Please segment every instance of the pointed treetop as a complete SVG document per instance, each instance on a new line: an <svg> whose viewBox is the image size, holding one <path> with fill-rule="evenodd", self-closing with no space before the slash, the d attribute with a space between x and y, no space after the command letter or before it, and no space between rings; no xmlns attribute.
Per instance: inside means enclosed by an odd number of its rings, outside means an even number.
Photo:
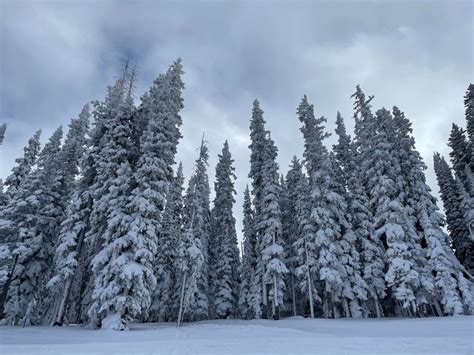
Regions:
<svg viewBox="0 0 474 355"><path fill-rule="evenodd" d="M0 125L0 146L3 142L5 133L7 127L6 123L2 123L4 124Z"/></svg>

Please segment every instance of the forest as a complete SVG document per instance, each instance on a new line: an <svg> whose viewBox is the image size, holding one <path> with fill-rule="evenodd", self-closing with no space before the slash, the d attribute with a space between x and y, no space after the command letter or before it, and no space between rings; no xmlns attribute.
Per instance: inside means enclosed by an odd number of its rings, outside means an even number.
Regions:
<svg viewBox="0 0 474 355"><path fill-rule="evenodd" d="M466 128L453 124L449 139L449 158L434 152L434 165L444 214L425 179L426 166L416 146L411 123L399 107L373 109L374 96L366 95L358 85L352 95L354 132L348 132L342 115L337 114L335 134L338 142L329 148L324 141L332 134L326 130L327 118L316 115L313 99L303 95L294 112L304 141L304 156L292 158L288 172L277 164L278 148L267 127L261 103L256 99L249 109L250 160L249 183L244 193L242 246L239 250L234 212L236 177L231 145L223 141L212 181L208 173L209 149L203 136L192 175L186 178L176 156L182 136L184 98L183 63L177 58L139 99L135 100L136 72L127 64L117 80L107 88L104 99L87 103L65 132L60 126L41 147L41 129L33 134L0 187L0 323L6 325L61 325L78 324L92 328L126 330L131 322L189 322L212 319L275 319L294 316L321 318L438 317L473 313L474 233L474 84L469 85L464 98ZM0 144L8 133L6 124L0 126Z"/></svg>

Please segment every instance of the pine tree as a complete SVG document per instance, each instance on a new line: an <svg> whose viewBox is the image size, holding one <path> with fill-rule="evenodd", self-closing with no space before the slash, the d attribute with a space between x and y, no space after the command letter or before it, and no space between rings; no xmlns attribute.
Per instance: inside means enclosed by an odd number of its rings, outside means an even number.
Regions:
<svg viewBox="0 0 474 355"><path fill-rule="evenodd" d="M464 97L465 116L467 123L467 132L471 148L471 157L474 156L473 149L474 151L474 84L471 83L468 88Z"/></svg>
<svg viewBox="0 0 474 355"><path fill-rule="evenodd" d="M261 169L262 176L261 199L258 203L261 215L258 219L257 229L261 232L260 246L261 260L264 272L263 277L263 282L268 285L271 285L269 295L272 302L272 313L273 319L279 319L280 315L280 306L283 302L283 296L285 289L284 277L288 270L284 263L284 257L281 234L281 212L279 203L280 189L278 181L278 164L276 163L277 149L268 132L263 153L263 163Z"/></svg>
<svg viewBox="0 0 474 355"><path fill-rule="evenodd" d="M354 116L355 122L355 141L350 145L339 143L336 151L341 150L347 152L340 156L343 166L346 166L349 173L348 178L349 211L354 232L356 236L360 250L363 268L363 277L368 287L368 291L372 301L365 304L366 313L380 317L384 314L380 302L385 297L386 283L384 277L384 252L382 243L374 234L374 217L370 207L368 191L365 184L365 171L362 164L372 156L371 141L374 134L374 120L370 104L373 96L367 98L358 85L356 91L352 96L355 100L354 106L355 112ZM341 128L338 133L342 135L343 129ZM347 142L347 138L343 138L342 142Z"/></svg>
<svg viewBox="0 0 474 355"><path fill-rule="evenodd" d="M234 182L235 176L232 157L229 148L228 142L226 141L222 150L222 153L218 155L219 160L216 168L215 195L213 213L213 231L217 253L215 288L214 303L217 317L222 318L236 318L238 314L239 280L238 269L239 271L239 254L237 244L237 236L235 228L235 220L232 210L235 202L234 193L235 195Z"/></svg>
<svg viewBox="0 0 474 355"><path fill-rule="evenodd" d="M385 247L385 256L387 267L385 279L394 299L398 304L402 312L414 312L416 308L416 299L415 294L420 285L420 276L414 263L414 247L413 242L416 238L415 233L409 222L408 211L403 201L403 196L406 192L401 179L401 168L389 139L388 135L389 131L388 127L392 124L392 117L389 111L383 109L376 111L375 130L375 135L372 139L373 155L363 163L363 168L366 173L366 183L369 189L370 205L374 215L375 236L382 241Z"/></svg>
<svg viewBox="0 0 474 355"><path fill-rule="evenodd" d="M264 266L261 253L262 247L262 232L260 228L260 222L262 214L261 209L263 178L264 151L266 144L267 131L265 129L265 121L263 117L263 111L260 107L259 102L256 98L253 103L252 116L250 123L250 136L251 144L248 146L251 152L250 159L250 170L248 176L251 180L254 210L254 222L256 238L256 264L251 292L251 298L252 306L256 318L262 318L266 319L268 316L268 297L267 286L263 280L264 272Z"/></svg>
<svg viewBox="0 0 474 355"><path fill-rule="evenodd" d="M186 192L184 213L185 217L185 225L184 248L185 253L183 257L187 265L180 268L186 272L182 277L184 288L184 303L181 308L181 317L178 317L178 323L182 322L183 317L186 313L189 320L200 320L209 318L209 259L208 255L209 241L211 232L210 217L210 208L209 204L210 192L207 170L208 164L208 149L203 138L200 149L199 157L196 161L196 170L189 182L188 188Z"/></svg>
<svg viewBox="0 0 474 355"><path fill-rule="evenodd" d="M0 125L0 145L2 145L4 139L5 133L7 127L6 123L2 123L4 124Z"/></svg>
<svg viewBox="0 0 474 355"><path fill-rule="evenodd" d="M323 144L323 140L328 136L323 125L326 120L323 116L317 120L314 116L314 107L308 103L305 95L297 111L300 122L304 125L301 129L305 142L305 150L304 155L309 176L310 206L310 214L307 219L311 227L306 227L314 236L314 248L318 259L317 264L317 279L322 286L323 316L337 318L340 314L340 305L344 307L345 314L348 315L349 311L347 300L351 301L351 307L355 317L360 313L355 291L359 292L358 296L363 297L362 289L352 288L363 281L359 274L358 255L356 251L349 246L356 241L347 217L347 203L344 196L344 188L342 184L338 185L331 156ZM349 281L349 275L354 278Z"/></svg>
<svg viewBox="0 0 474 355"><path fill-rule="evenodd" d="M449 138L449 145L451 149L450 155L451 159L452 166L455 174L460 180L460 181L466 190L470 191L470 185L467 180L468 174L468 168L470 171L470 163L472 158L470 149L469 144L466 138L465 131L461 128L455 124L453 124L451 134ZM474 190L470 193L474 195Z"/></svg>
<svg viewBox="0 0 474 355"><path fill-rule="evenodd" d="M257 244L254 222L254 213L252 209L250 192L247 184L244 194L243 215L243 241L242 260L239 271L241 283L240 284L239 307L241 316L245 319L251 319L255 318L252 299L252 287L254 279L254 275L257 262L256 248Z"/></svg>
<svg viewBox="0 0 474 355"><path fill-rule="evenodd" d="M320 303L321 299L318 294L317 286L318 274L318 258L315 240L315 229L313 224L310 220L311 208L310 188L308 179L304 176L299 182L296 189L297 195L297 203L295 207L296 215L296 220L298 227L298 236L293 244L296 253L295 264L295 274L299 281L299 289L303 295L307 296L302 298L309 303L310 315L311 319L315 317L314 302Z"/></svg>
<svg viewBox="0 0 474 355"><path fill-rule="evenodd" d="M176 175L171 182L167 196L167 201L163 216L160 230L158 234L158 253L154 264L158 282L157 287L153 296L153 303L150 309L150 320L165 321L170 321L176 319L177 308L176 304L179 303L179 285L177 283L179 276L177 273L178 249L179 243L183 237L183 232L182 228L183 222L183 188L184 180L182 164L180 162Z"/></svg>
<svg viewBox="0 0 474 355"><path fill-rule="evenodd" d="M298 192L301 182L304 177L302 169L302 165L295 155L291 161L290 168L285 178L281 184L284 188L284 194L285 198L282 202L282 226L283 230L282 235L285 247L285 263L289 270L285 282L287 286L285 297L286 300L285 305L289 314L295 316L303 312L303 306L301 300L302 296L297 285L296 267L297 253L294 243L300 237L299 232L300 232L297 217L297 206L299 198Z"/></svg>
<svg viewBox="0 0 474 355"><path fill-rule="evenodd" d="M156 281L148 261L152 258L149 249L157 248L153 241L141 241L139 235L127 233L134 217L128 204L135 184L132 167L130 162L133 143L131 139L132 127L130 120L134 108L130 90L127 95L126 86L122 83L113 88L113 93L110 98L118 101L118 106L112 111L103 138L103 145L97 171L97 180L101 186L95 198L92 213L101 217L92 223L104 223L98 228L101 233L94 236L96 242L101 244L101 249L92 259L92 275L94 282L92 292L92 304L88 311L89 317L93 320L100 322L102 328L118 330L123 330L127 328L127 322L129 318L139 316L150 305L149 288L154 286Z"/></svg>
<svg viewBox="0 0 474 355"><path fill-rule="evenodd" d="M16 191L20 186L26 177L31 171L35 163L40 150L40 143L39 141L41 133L41 130L39 130L29 139L28 144L24 149L24 153L23 157L15 159L16 164L11 173L5 180L4 184L7 188L7 197L14 195Z"/></svg>
<svg viewBox="0 0 474 355"><path fill-rule="evenodd" d="M65 317L70 321L79 323L84 322L88 319L87 312L91 302L90 298L92 289L91 266L91 260L97 252L99 241L98 235L103 232L105 221L99 224L97 205L94 206L94 198L99 198L99 189L103 187L98 179L98 169L106 164L103 159L104 137L108 129L108 123L122 103L125 90L125 78L128 74L125 69L122 77L116 81L115 85L108 88L108 94L103 102L95 101L93 114L94 118L94 126L90 134L90 138L84 141L85 145L81 154L80 149L81 131L89 118L87 104L83 109L78 120L71 123L70 131L77 130L77 135L71 133L71 150L64 149L65 157L83 154L79 162L81 175L75 183L74 189L61 226L55 260L55 271L49 283L50 288L56 290L58 294L57 298L58 306L53 323L57 325L62 325Z"/></svg>
<svg viewBox="0 0 474 355"><path fill-rule="evenodd" d="M462 197L456 182L446 161L439 153L435 153L434 158L434 166L438 184L440 189L440 195L445 209L447 226L451 239L455 255L464 267L472 274L474 271L474 242L469 238L470 233L465 222L463 210L461 206Z"/></svg>
<svg viewBox="0 0 474 355"><path fill-rule="evenodd" d="M59 127L54 133L39 155L36 170L30 173L20 185L9 205L11 208L8 213L10 221L15 227L13 239L14 243L11 253L13 261L11 269L11 278L8 290L5 308L5 318L12 324L20 324L39 323L45 312L45 306L50 306L44 296L45 286L49 275L53 253L53 247L62 212L58 207L55 202L60 199L59 183L61 178L60 169L60 148L63 128Z"/></svg>
<svg viewBox="0 0 474 355"><path fill-rule="evenodd" d="M427 304L434 307L438 315L447 314L458 314L463 312L464 306L469 307L470 302L469 290L464 288L468 283L464 278L457 262L453 262L452 252L449 248L447 235L442 231L442 217L438 212L435 199L431 194L431 189L427 186L424 171L426 167L420 155L415 146L415 141L412 135L411 123L398 108L394 106L393 111L394 125L395 129L392 135L395 145L395 149L398 153L402 173L407 186L405 198L405 202L409 208L410 215L413 226L417 231L418 239L414 241L416 254L414 258L417 263L417 267L422 287L421 291L417 295L418 306ZM419 308L419 312L428 313L429 308ZM439 308L438 300L443 306L443 312Z"/></svg>

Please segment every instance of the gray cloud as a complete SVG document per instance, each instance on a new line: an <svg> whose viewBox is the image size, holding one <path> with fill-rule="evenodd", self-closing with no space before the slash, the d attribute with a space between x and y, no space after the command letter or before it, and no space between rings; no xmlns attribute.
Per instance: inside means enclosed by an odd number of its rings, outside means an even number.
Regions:
<svg viewBox="0 0 474 355"><path fill-rule="evenodd" d="M248 165L248 126L253 98L259 98L269 127L279 148L279 163L284 173L293 154L302 155L302 142L295 111L303 94L307 94L316 107L317 114L328 116L328 129L333 130L336 112L340 110L351 128L352 104L350 96L359 82L367 94L375 94L374 107L398 105L413 122L417 145L429 167L428 180L434 191L438 191L431 168L431 157L434 149L447 155L446 143L452 121L464 125L462 98L468 83L472 80L473 44L472 3L468 1L437 1L386 2L376 1L294 2L168 2L124 1L31 2L3 1L1 5L0 42L0 122L8 122L7 136L0 152L0 177L6 176L29 136L38 128L44 128L44 139L60 124L67 125L70 118L76 116L86 101L103 97L106 85L112 82L125 58L130 57L137 63L140 81L136 96L141 95L157 75L179 56L184 59L186 84L183 135L177 158L184 161L186 175L190 175L202 132L210 143L210 175L214 175L215 158L227 138L236 161L238 201L235 212L240 215L241 194L247 181Z"/></svg>

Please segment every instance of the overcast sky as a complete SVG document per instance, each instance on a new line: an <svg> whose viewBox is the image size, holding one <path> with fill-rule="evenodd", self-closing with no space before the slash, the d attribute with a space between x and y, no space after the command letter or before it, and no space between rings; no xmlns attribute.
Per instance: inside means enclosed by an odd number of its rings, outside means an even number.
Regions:
<svg viewBox="0 0 474 355"><path fill-rule="evenodd" d="M447 140L452 121L464 126L463 96L469 83L473 81L473 9L471 1L356 1L310 2L270 1L242 2L210 1L206 2L86 1L0 1L0 121L8 124L4 145L0 149L0 177L6 177L29 137L39 128L43 128L43 142L61 123L65 129L70 119L77 116L82 106L90 100L103 98L106 86L114 81L127 57L137 64L139 75L137 98L150 86L154 78L178 57L184 59L185 105L182 130L184 137L179 147L178 159L183 161L187 178L190 174L203 131L209 144L211 157L209 171L212 181L217 156L225 139L229 140L238 175L236 212L239 232L241 228L240 212L249 166L248 131L252 100L259 98L269 128L278 147L280 170L285 173L292 155L301 156L303 147L295 110L304 93L315 106L316 114L328 117L328 129L333 132L336 113L339 109L352 129L352 102L350 97L358 83L367 94L375 94L374 108L399 106L412 121L417 145L429 168L427 175L430 186L438 192L432 168L433 150L448 155ZM328 146L335 141L330 137Z"/></svg>

